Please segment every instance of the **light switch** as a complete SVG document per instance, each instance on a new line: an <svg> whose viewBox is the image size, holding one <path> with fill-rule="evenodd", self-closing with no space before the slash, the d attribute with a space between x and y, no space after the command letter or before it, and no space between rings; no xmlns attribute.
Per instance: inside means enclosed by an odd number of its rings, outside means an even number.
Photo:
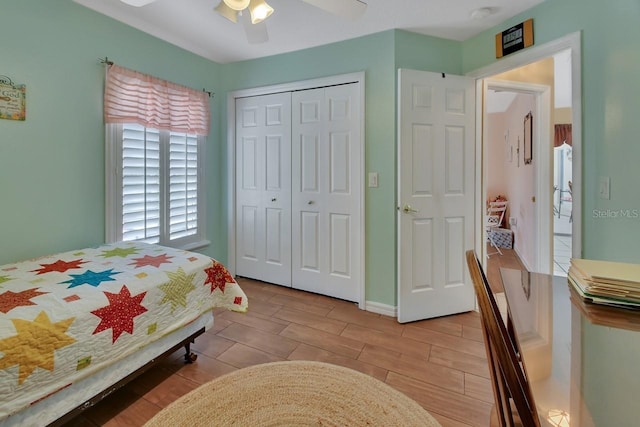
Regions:
<svg viewBox="0 0 640 427"><path fill-rule="evenodd" d="M610 178L608 177L600 177L599 180L598 192L598 196L602 199L610 200Z"/></svg>
<svg viewBox="0 0 640 427"><path fill-rule="evenodd" d="M368 175L368 186L372 188L377 188L378 186L378 173L376 172L370 172Z"/></svg>

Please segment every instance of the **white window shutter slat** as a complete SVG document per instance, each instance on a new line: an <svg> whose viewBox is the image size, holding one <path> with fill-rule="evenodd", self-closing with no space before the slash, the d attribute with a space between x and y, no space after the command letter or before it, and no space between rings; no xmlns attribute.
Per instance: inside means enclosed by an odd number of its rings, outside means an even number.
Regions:
<svg viewBox="0 0 640 427"><path fill-rule="evenodd" d="M122 240L143 240L157 244L160 240L160 155L159 132L146 129L138 124L123 124L122 154Z"/></svg>

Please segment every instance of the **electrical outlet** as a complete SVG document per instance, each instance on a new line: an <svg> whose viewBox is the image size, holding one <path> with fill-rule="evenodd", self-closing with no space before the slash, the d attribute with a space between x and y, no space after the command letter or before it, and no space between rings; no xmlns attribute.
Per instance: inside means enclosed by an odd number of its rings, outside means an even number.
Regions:
<svg viewBox="0 0 640 427"><path fill-rule="evenodd" d="M598 194L599 198L609 200L610 198L610 178L608 177L600 177L599 179Z"/></svg>
<svg viewBox="0 0 640 427"><path fill-rule="evenodd" d="M509 217L509 225L513 227L517 226L517 218L515 217Z"/></svg>
<svg viewBox="0 0 640 427"><path fill-rule="evenodd" d="M368 175L368 186L372 188L377 188L378 186L378 173L376 172L370 172Z"/></svg>

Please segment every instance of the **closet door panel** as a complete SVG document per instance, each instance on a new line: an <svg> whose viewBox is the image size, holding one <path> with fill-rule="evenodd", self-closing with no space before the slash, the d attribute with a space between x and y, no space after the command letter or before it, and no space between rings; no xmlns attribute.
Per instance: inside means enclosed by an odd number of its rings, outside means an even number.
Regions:
<svg viewBox="0 0 640 427"><path fill-rule="evenodd" d="M299 268L316 273L320 270L319 248L320 240L319 233L320 229L318 212L302 211L300 213L301 220L300 221L301 229L299 235L300 237L298 242L301 262Z"/></svg>
<svg viewBox="0 0 640 427"><path fill-rule="evenodd" d="M291 284L291 93L283 93L236 99L236 271L238 275L287 286Z"/></svg>
<svg viewBox="0 0 640 427"><path fill-rule="evenodd" d="M292 203L293 241L300 243L300 250L292 252L292 287L353 301L359 301L361 283L360 270L362 238L359 232L360 228L361 208L361 125L358 84L343 85L295 92L292 99L292 137L295 142L292 147Z"/></svg>

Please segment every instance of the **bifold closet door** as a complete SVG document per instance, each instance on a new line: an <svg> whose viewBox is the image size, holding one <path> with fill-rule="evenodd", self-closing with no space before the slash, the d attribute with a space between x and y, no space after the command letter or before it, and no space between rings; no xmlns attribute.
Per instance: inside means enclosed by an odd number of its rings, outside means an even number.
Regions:
<svg viewBox="0 0 640 427"><path fill-rule="evenodd" d="M358 83L293 92L292 97L292 170L292 282L294 288L305 290L353 301L360 299L362 238L360 231L362 178L361 164L361 113Z"/></svg>
<svg viewBox="0 0 640 427"><path fill-rule="evenodd" d="M291 93L275 94L236 99L236 271L238 275L287 286L291 286Z"/></svg>

